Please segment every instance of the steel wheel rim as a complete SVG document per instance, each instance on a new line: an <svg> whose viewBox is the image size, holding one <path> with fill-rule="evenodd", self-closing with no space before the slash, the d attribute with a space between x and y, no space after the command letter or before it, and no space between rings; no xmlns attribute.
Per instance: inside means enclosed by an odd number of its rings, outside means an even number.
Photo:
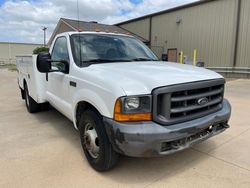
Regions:
<svg viewBox="0 0 250 188"><path fill-rule="evenodd" d="M87 123L85 126L85 128L83 138L83 144L86 149L92 158L98 158L99 154L99 141L97 133L92 123Z"/></svg>

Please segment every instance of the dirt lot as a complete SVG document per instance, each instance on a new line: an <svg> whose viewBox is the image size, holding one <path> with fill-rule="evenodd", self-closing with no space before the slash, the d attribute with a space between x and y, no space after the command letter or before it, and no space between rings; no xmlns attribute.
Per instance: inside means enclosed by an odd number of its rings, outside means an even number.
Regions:
<svg viewBox="0 0 250 188"><path fill-rule="evenodd" d="M250 80L232 80L227 83L226 96L230 101L232 105L233 111L232 117L230 122L231 128L220 135L192 148L179 153L161 158L141 159L122 157L118 166L110 172L103 173L99 173L91 169L84 156L81 149L78 132L73 127L72 123L58 112L54 110L39 113L34 115L27 112L24 103L21 99L17 85L16 72L11 72L7 70L0 70L0 187L102 187L172 187L238 187L250 187Z"/></svg>

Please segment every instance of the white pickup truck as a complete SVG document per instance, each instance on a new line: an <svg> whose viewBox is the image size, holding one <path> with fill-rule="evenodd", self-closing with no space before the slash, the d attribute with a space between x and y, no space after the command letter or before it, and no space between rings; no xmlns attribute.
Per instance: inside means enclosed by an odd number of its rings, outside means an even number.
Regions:
<svg viewBox="0 0 250 188"><path fill-rule="evenodd" d="M21 90L22 97L26 102L27 109L31 113L41 111L41 104L48 103L70 119L79 131L83 150L91 166L98 171L110 170L117 162L119 154L136 157L144 157L161 156L180 151L222 132L227 128L231 112L230 104L224 97L224 87L225 81L223 77L213 71L193 66L159 61L152 51L140 41L132 36L119 34L96 32L68 32L57 35L48 53L17 58L18 76L18 83Z"/></svg>

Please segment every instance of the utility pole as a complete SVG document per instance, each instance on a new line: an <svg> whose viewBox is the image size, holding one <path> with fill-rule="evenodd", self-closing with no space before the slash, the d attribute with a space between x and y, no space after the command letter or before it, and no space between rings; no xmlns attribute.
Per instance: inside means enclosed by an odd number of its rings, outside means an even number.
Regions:
<svg viewBox="0 0 250 188"><path fill-rule="evenodd" d="M42 27L42 29L44 32L44 47L46 47L46 30L49 28L45 27Z"/></svg>

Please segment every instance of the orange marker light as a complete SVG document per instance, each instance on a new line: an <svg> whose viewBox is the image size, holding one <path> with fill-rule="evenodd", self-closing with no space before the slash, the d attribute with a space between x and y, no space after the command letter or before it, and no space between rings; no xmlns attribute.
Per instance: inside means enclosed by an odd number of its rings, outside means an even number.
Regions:
<svg viewBox="0 0 250 188"><path fill-rule="evenodd" d="M97 26L95 30L96 32L100 32L100 30Z"/></svg>

